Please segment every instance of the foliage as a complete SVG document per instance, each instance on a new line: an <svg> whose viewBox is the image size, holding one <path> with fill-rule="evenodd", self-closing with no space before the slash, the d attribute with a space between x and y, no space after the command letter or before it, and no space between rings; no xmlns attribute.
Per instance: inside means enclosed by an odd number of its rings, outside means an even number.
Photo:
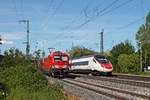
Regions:
<svg viewBox="0 0 150 100"><path fill-rule="evenodd" d="M135 50L134 47L135 46L131 46L133 45L127 40L125 42L121 42L121 43L117 45L112 48L111 52L113 55L113 56L117 57L121 54L133 54Z"/></svg>
<svg viewBox="0 0 150 100"><path fill-rule="evenodd" d="M134 45L133 47L131 43L128 42L130 41L126 41L124 42L120 42L122 43L118 44L111 49L113 50L111 50L109 55L107 55L107 58L110 59L110 60L112 63L114 67L114 71L118 71L117 62L118 64L118 56L121 54L125 54L129 55L134 53L135 52Z"/></svg>
<svg viewBox="0 0 150 100"><path fill-rule="evenodd" d="M18 51L15 49L11 49L7 51L6 50L4 57L2 58L3 64L7 64L6 67L0 67L0 83L4 83L5 84L9 87L10 93L7 97L6 100L61 100L59 99L64 100L67 98L64 95L62 86L58 86L50 84L49 85L47 81L41 73L35 69L33 65L31 65L24 55L18 49ZM14 62L15 64L12 63Z"/></svg>
<svg viewBox="0 0 150 100"><path fill-rule="evenodd" d="M122 55L119 55L118 59L117 68L118 72L128 73L129 72L136 72L140 71L139 59L139 55L135 54L129 54L131 55L124 54L120 54Z"/></svg>
<svg viewBox="0 0 150 100"><path fill-rule="evenodd" d="M72 47L71 50L68 51L68 53L69 53L71 58L76 58L86 55L95 54L96 52L87 48L79 46L74 46L76 47Z"/></svg>
<svg viewBox="0 0 150 100"><path fill-rule="evenodd" d="M9 87L11 87L11 93L8 97L8 100L41 100L49 100L49 98L51 98L55 100L59 100L60 98L65 99L64 95L63 94L63 89L62 87L58 87L51 85L48 86L48 84L44 77L38 72L33 68L30 66L15 66L17 67L13 67L5 69L4 71L0 73L0 78L2 83L8 84Z"/></svg>
<svg viewBox="0 0 150 100"><path fill-rule="evenodd" d="M4 56L0 58L2 59L0 61L1 61L0 66L0 67L4 68L11 67L18 65L25 65L29 63L29 62L26 58L26 57L22 52L15 48L12 48L4 52Z"/></svg>
<svg viewBox="0 0 150 100"><path fill-rule="evenodd" d="M146 62L144 63L150 64L150 51L149 53L150 49L150 12L149 12L146 18L146 20L144 24L142 25L141 26L137 32L136 37L137 42L138 40L138 46L140 41L142 44L142 50L143 54L142 52L143 58L144 58L143 63Z"/></svg>

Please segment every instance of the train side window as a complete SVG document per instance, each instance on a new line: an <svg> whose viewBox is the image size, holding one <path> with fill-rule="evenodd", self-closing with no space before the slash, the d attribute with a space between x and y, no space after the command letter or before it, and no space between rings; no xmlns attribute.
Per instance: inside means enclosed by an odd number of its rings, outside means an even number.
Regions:
<svg viewBox="0 0 150 100"><path fill-rule="evenodd" d="M96 63L95 59L92 60Z"/></svg>
<svg viewBox="0 0 150 100"><path fill-rule="evenodd" d="M81 61L83 62L78 62L72 63L73 66L84 65L88 65L90 63L87 61Z"/></svg>

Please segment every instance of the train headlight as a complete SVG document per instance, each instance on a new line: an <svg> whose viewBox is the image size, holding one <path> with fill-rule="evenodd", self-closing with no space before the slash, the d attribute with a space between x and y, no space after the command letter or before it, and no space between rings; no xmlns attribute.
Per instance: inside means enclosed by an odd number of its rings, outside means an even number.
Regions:
<svg viewBox="0 0 150 100"><path fill-rule="evenodd" d="M57 65L55 65L55 68L59 68L59 66Z"/></svg>
<svg viewBox="0 0 150 100"><path fill-rule="evenodd" d="M64 65L63 68L66 68L68 66Z"/></svg>

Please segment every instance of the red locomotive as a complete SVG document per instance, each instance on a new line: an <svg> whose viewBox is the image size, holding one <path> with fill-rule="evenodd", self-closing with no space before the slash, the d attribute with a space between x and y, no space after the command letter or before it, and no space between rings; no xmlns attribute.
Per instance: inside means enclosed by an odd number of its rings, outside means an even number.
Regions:
<svg viewBox="0 0 150 100"><path fill-rule="evenodd" d="M68 54L58 51L51 53L50 55L42 60L42 70L47 72L51 75L53 76L60 75L66 75L68 72L70 66L69 63L69 58Z"/></svg>

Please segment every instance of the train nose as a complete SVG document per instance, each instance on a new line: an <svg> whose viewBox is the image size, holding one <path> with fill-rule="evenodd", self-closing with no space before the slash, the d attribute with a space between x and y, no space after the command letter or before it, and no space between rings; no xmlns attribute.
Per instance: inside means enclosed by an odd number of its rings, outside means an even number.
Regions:
<svg viewBox="0 0 150 100"><path fill-rule="evenodd" d="M108 63L110 64L102 64L102 67L109 69L112 69L112 64Z"/></svg>

